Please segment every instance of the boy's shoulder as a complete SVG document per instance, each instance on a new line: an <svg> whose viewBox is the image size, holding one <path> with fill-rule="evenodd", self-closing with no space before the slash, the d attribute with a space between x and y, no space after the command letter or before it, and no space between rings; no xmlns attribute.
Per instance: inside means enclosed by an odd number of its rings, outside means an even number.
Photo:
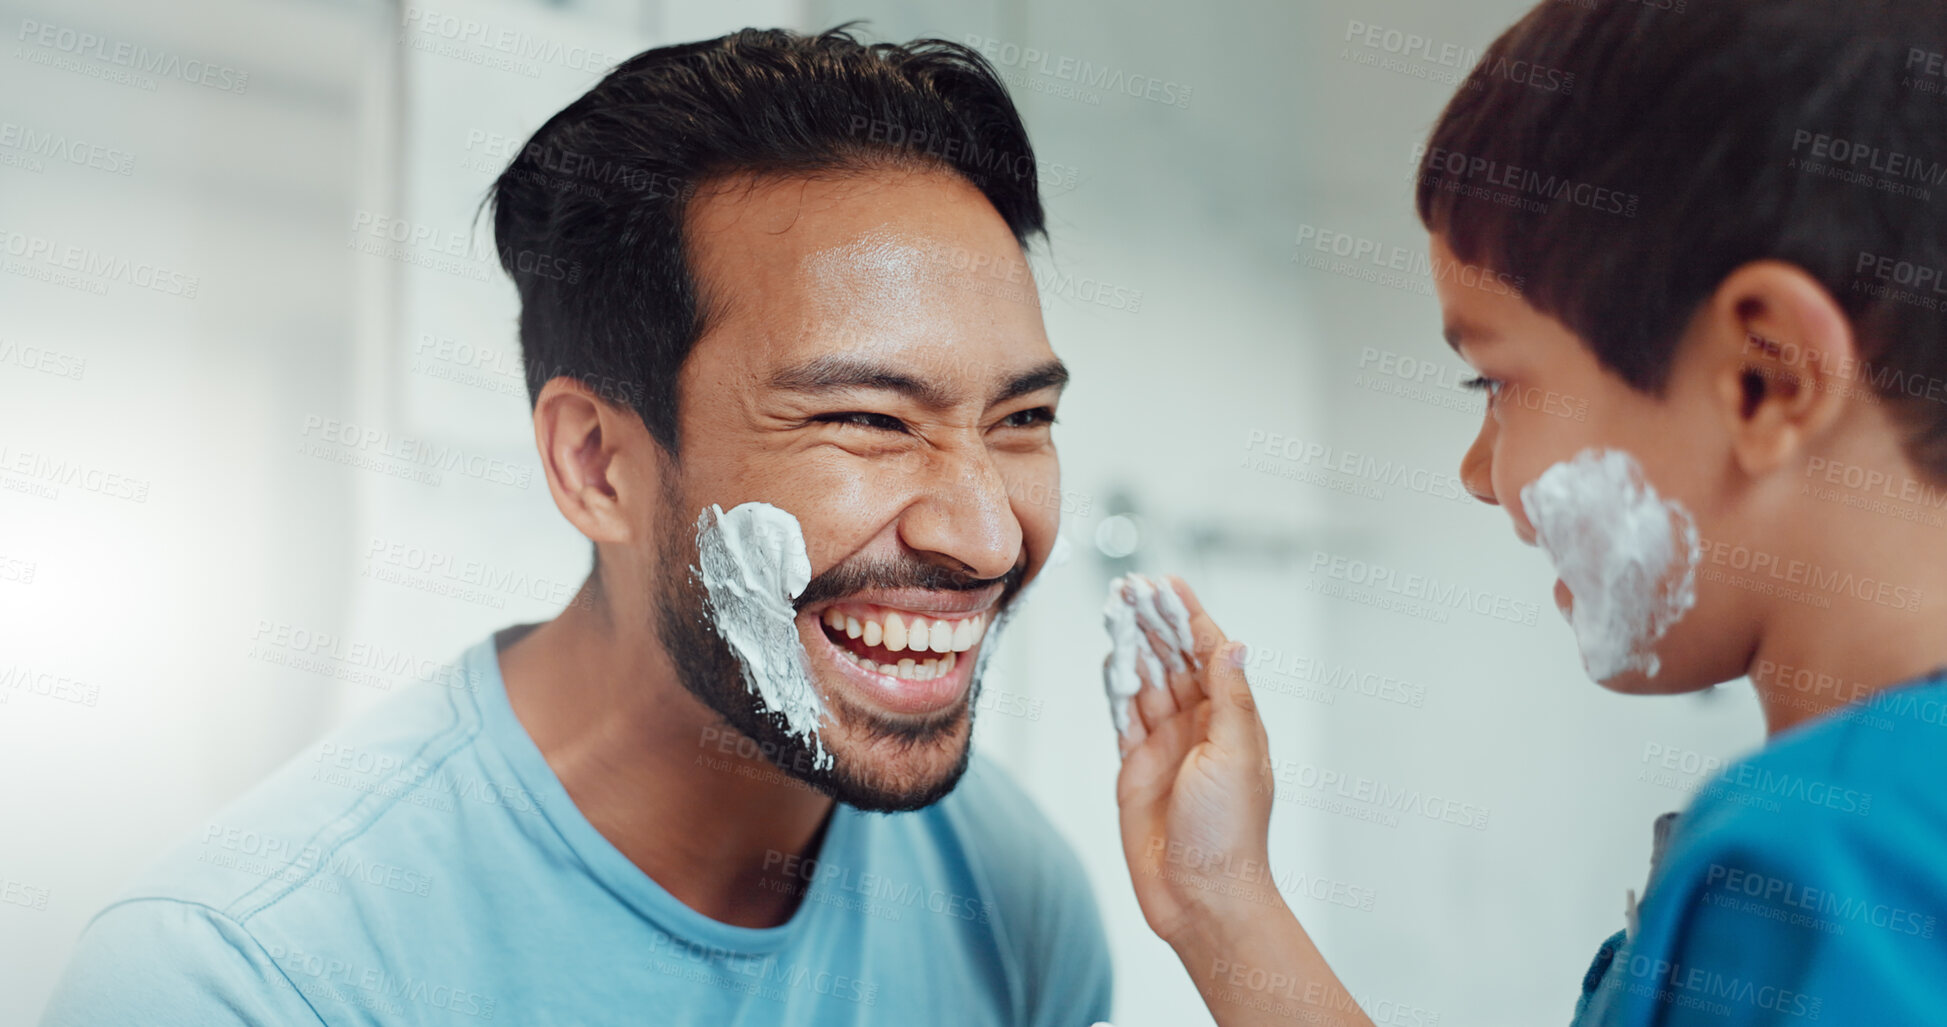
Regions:
<svg viewBox="0 0 1947 1027"><path fill-rule="evenodd" d="M1674 915L1700 901L1742 909L1749 901L1765 905L1764 915L1817 925L1830 918L1805 915L1837 908L1848 917L1861 912L1894 920L1930 938L1934 925L1902 911L1947 909L1947 792L1937 785L1947 777L1947 681L1936 678L1882 692L1871 700L1783 732L1758 752L1725 768L1699 789L1692 806L1681 815L1646 899Z"/></svg>
<svg viewBox="0 0 1947 1027"><path fill-rule="evenodd" d="M1890 690L1871 700L1779 734L1765 748L1715 775L1681 816L1643 902L1639 929L1606 960L1599 958L1585 986L1587 1005L1575 1023L1693 1022L1683 1010L1700 1009L1735 1023L1782 1022L1782 1017L1852 1023L1927 1023L1936 998L1918 982L1942 979L1947 970L1940 917L1947 908L1947 796L1937 788L1947 762L1947 683L1931 680Z"/></svg>
<svg viewBox="0 0 1947 1027"><path fill-rule="evenodd" d="M1947 834L1947 792L1936 786L1947 772L1947 680L1935 675L1923 682L1892 688L1780 734L1758 752L1725 768L1701 788L1679 831L1688 836L1708 835L1736 842L1784 841L1800 847L1816 839L1882 837L1932 829Z"/></svg>

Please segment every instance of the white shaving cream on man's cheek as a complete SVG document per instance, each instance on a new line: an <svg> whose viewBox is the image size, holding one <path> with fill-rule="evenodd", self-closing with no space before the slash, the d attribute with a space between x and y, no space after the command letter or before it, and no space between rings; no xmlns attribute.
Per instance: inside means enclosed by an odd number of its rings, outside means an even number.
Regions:
<svg viewBox="0 0 1947 1027"><path fill-rule="evenodd" d="M1572 598L1569 616L1587 672L1599 683L1636 669L1653 678L1661 667L1653 647L1696 603L1696 571L1701 554L1695 519L1680 503L1662 499L1644 477L1639 463L1625 451L1589 449L1553 466L1520 491L1521 504L1542 548L1549 555Z"/></svg>
<svg viewBox="0 0 1947 1027"><path fill-rule="evenodd" d="M745 686L769 709L783 716L788 731L813 747L815 767L828 770L833 761L817 733L827 711L809 673L809 658L798 631L793 600L805 590L812 574L800 523L789 513L768 504L752 502L740 505L727 512L714 505L702 511L697 521L698 575L707 592L706 610L716 629L741 664Z"/></svg>

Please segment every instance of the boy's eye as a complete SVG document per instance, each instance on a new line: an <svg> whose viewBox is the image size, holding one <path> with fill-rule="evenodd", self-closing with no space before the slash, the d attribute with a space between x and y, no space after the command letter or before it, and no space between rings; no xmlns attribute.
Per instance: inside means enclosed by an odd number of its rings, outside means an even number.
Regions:
<svg viewBox="0 0 1947 1027"><path fill-rule="evenodd" d="M1015 412L1002 419L999 426L1014 428L1025 428L1045 424L1053 424L1056 420L1054 412L1050 407L1038 407Z"/></svg>
<svg viewBox="0 0 1947 1027"><path fill-rule="evenodd" d="M850 411L820 415L812 419L815 421L862 427L878 430L906 433L908 429L904 422L893 416L867 411Z"/></svg>
<svg viewBox="0 0 1947 1027"><path fill-rule="evenodd" d="M1476 376L1466 380L1461 384L1466 388L1486 393L1490 402L1498 395L1504 384L1501 380L1482 376Z"/></svg>

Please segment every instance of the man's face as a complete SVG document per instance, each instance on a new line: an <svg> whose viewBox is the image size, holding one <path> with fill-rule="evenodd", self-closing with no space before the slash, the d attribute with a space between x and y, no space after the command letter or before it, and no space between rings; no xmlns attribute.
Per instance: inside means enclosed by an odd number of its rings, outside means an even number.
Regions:
<svg viewBox="0 0 1947 1027"><path fill-rule="evenodd" d="M1033 280L1004 221L976 188L944 172L889 171L818 178L743 179L697 197L687 214L692 265L707 310L704 331L679 376L680 452L654 535L660 539L659 632L689 689L772 754L780 766L853 805L877 809L914 808L949 792L967 763L976 661L996 616L1047 559L1059 525L1059 468L1050 426L1065 374L1047 342ZM793 513L802 526L814 578L798 601L797 630L828 715L818 736L834 761L830 771L814 770L803 746L744 686L735 659L705 622L701 588L691 578L697 512L713 503L726 510L755 500Z"/></svg>
<svg viewBox="0 0 1947 1027"><path fill-rule="evenodd" d="M1509 291L1463 284L1460 275L1440 275L1436 284L1450 343L1488 384L1485 414L1478 435L1463 457L1460 476L1472 495L1504 509L1521 541L1536 545L1537 532L1521 500L1521 491L1554 465L1590 448L1621 450L1636 458L1647 481L1662 497L1683 504L1704 539L1742 539L1750 532L1727 498L1723 470L1731 461L1709 373L1693 359L1693 348L1681 344L1664 394L1660 399L1639 391L1601 365L1588 344L1565 326ZM1696 583L1697 603L1654 648L1663 667L1653 679L1635 670L1602 682L1608 688L1627 693L1671 693L1694 690L1740 676L1755 640L1755 620L1747 596L1700 574ZM1435 235L1430 246L1435 268L1461 266L1443 237ZM1558 579L1555 601L1571 608L1576 599Z"/></svg>

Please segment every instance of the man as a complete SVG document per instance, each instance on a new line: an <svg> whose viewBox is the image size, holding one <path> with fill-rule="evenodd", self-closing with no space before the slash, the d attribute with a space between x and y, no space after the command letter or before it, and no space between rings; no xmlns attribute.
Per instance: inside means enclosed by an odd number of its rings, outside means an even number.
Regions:
<svg viewBox="0 0 1947 1027"><path fill-rule="evenodd" d="M91 924L46 1016L49 1024L421 1023L490 1020L528 1024L1086 1024L1108 1015L1109 974L1104 940L1080 865L1013 783L968 753L976 674L993 629L1054 548L1058 509L1022 498L1054 494L1059 468L1049 429L1066 374L1047 344L1022 247L1043 228L1030 148L1006 91L978 56L948 43L866 48L847 36L752 32L637 55L541 128L493 189L497 247L522 296L521 332L541 461L558 508L595 545L596 571L555 621L507 629L466 652L455 689L430 686L394 700L247 795ZM699 537L751 509L798 528L809 579L768 598L784 608L785 635L754 651L727 647L733 603L699 563ZM806 724L760 686L774 663L804 675L816 713Z"/></svg>

